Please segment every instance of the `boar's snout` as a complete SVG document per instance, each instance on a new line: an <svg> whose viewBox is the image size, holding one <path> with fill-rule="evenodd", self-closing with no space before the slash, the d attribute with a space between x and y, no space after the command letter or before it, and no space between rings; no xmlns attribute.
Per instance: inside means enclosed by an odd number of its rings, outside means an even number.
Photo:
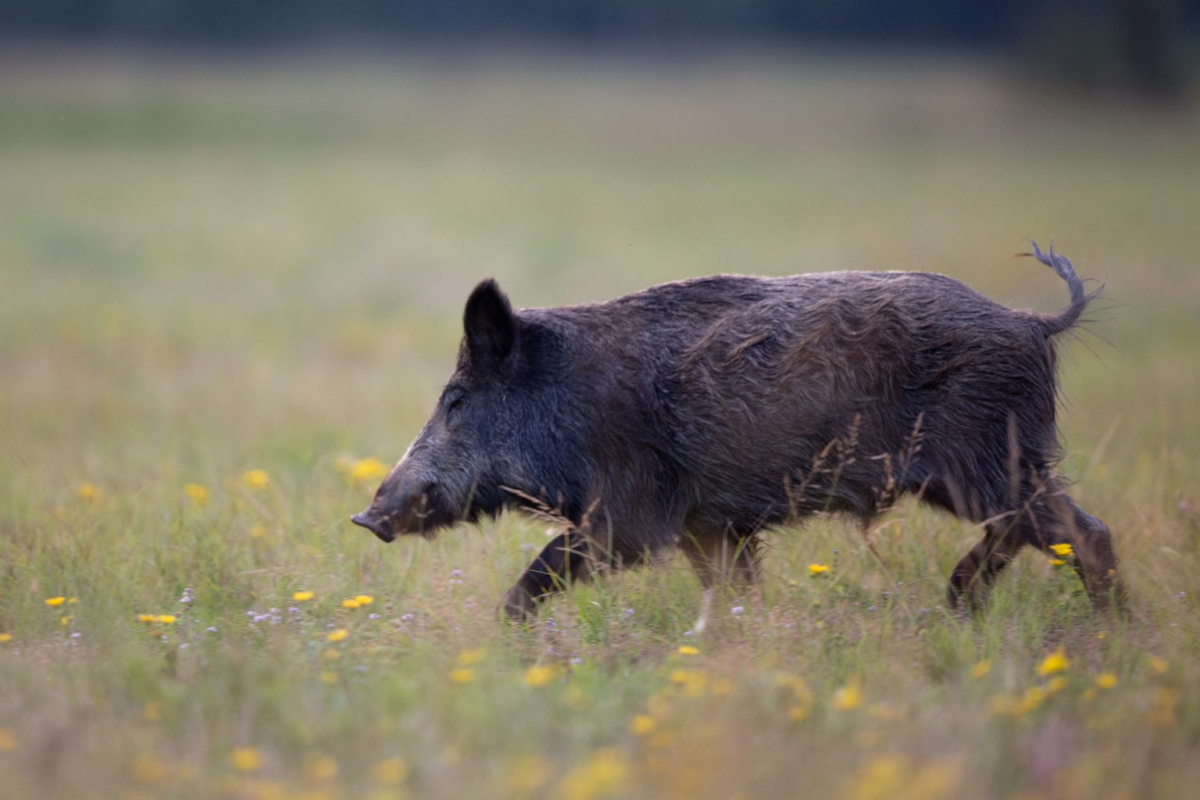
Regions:
<svg viewBox="0 0 1200 800"><path fill-rule="evenodd" d="M439 501L438 484L406 470L397 470L383 482L370 506L365 510L351 517L351 521L371 531L384 542L393 542L400 534L413 533L431 537L433 531L457 520L457 515L447 513Z"/></svg>
<svg viewBox="0 0 1200 800"><path fill-rule="evenodd" d="M386 543L392 542L396 537L396 533L386 518L382 519L378 518L372 513L372 509L368 509L350 517L352 522L369 530Z"/></svg>

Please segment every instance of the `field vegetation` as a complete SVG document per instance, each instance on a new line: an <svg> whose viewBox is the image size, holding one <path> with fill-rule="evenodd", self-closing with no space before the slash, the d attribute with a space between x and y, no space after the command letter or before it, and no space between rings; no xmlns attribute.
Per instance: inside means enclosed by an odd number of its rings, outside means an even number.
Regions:
<svg viewBox="0 0 1200 800"><path fill-rule="evenodd" d="M0 77L0 794L8 798L760 798L1192 798L1200 779L1200 173L1193 112L1074 103L976 62L797 60L775 55L668 62L431 55L396 61L230 62L10 54ZM421 425L453 363L465 294L492 274L520 306L600 301L665 280L718 272L773 274L850 268L942 271L1009 305L1053 311L1067 302L1062 282L1032 261L1011 259L1028 237L1051 241L1108 290L1085 331L1062 343L1064 464L1074 497L1112 527L1134 601L1129 620L1093 614L1070 567L1027 552L1002 580L985 617L960 621L942 603L948 571L980 536L975 526L903 502L868 534L834 517L771 535L763 591L719 598L707 630L693 634L700 588L682 557L572 590L525 629L498 622L495 604L546 537L545 524L517 516L385 546L348 522Z"/></svg>

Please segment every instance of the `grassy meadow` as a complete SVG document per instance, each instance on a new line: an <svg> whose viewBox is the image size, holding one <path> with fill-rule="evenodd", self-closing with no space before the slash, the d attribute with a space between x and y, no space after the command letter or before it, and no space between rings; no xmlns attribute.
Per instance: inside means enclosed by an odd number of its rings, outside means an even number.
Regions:
<svg viewBox="0 0 1200 800"><path fill-rule="evenodd" d="M761 798L1193 798L1200 775L1200 177L1194 111L1161 112L1114 99L1079 102L971 61L797 60L774 56L661 62L432 54L394 61L225 61L23 53L0 63L0 794L7 798ZM661 281L717 272L780 274L831 269L920 269L946 273L1007 304L1050 311L1066 303L1065 287L1044 267L1011 257L1029 237L1056 244L1085 276L1108 281L1087 331L1063 343L1065 464L1074 497L1113 528L1135 605L1128 622L1092 613L1072 572L1029 552L1002 578L986 617L961 622L942 603L948 572L980 535L976 527L904 502L870 533L878 560L854 525L826 518L771 535L762 592L718 600L708 629L693 635L700 589L682 557L571 591L524 630L497 621L496 601L546 539L545 524L517 516L385 546L350 522L380 478L419 429L453 363L463 299L478 279L494 275L519 306L601 301Z"/></svg>

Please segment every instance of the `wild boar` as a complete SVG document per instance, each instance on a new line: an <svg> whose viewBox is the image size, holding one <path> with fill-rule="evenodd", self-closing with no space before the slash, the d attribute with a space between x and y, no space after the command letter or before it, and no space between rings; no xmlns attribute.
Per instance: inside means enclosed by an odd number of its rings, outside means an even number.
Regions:
<svg viewBox="0 0 1200 800"><path fill-rule="evenodd" d="M1055 316L1003 307L948 276L919 272L833 272L774 278L721 275L668 283L600 304L515 310L493 279L481 282L467 299L457 365L427 423L377 491L371 506L351 519L388 543L404 532L422 534L515 507L561 520L565 531L550 542L505 596L502 607L515 618L529 615L540 600L577 580L683 548L707 589L724 580L756 580L762 532L816 513L842 513L866 526L905 493L981 526L984 537L951 571L947 599L956 609L978 609L987 588L1026 544L1050 553L1055 545L1072 544L1074 565L1094 604L1123 599L1110 530L1070 500L1058 475L1056 337L1075 326L1092 298L1066 258L1033 245L1032 256L1053 269L1069 288L1070 304Z"/></svg>

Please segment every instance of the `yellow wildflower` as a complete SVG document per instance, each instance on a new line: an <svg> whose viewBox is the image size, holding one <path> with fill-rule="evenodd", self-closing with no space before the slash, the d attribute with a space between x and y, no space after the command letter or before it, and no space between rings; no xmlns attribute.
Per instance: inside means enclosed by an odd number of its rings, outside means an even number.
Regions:
<svg viewBox="0 0 1200 800"><path fill-rule="evenodd" d="M808 569L810 576L815 577L829 572L830 568L826 565L818 563L812 563L808 565Z"/></svg>
<svg viewBox="0 0 1200 800"><path fill-rule="evenodd" d="M66 601L65 597L60 596L58 597L54 597L48 598L44 601L46 605L52 607L56 607L62 605Z"/></svg>
<svg viewBox="0 0 1200 800"><path fill-rule="evenodd" d="M234 750L231 754L230 759L231 763L235 770L243 772L252 772L258 770L261 766L262 762L261 757L256 749L248 747L242 747Z"/></svg>
<svg viewBox="0 0 1200 800"><path fill-rule="evenodd" d="M641 736L645 736L653 732L656 728L656 724L653 718L646 714L640 714L634 716L630 722L629 727L630 731Z"/></svg>
<svg viewBox="0 0 1200 800"><path fill-rule="evenodd" d="M450 679L453 683L460 684L466 684L472 682L475 677L474 670L462 667L458 667L451 670L449 674Z"/></svg>
<svg viewBox="0 0 1200 800"><path fill-rule="evenodd" d="M336 777L339 770L339 766L336 760L329 756L325 755L321 755L310 758L306 763L304 772L307 778L311 780L320 781L330 780Z"/></svg>
<svg viewBox="0 0 1200 800"><path fill-rule="evenodd" d="M69 625L73 618L72 616L61 616L60 619L60 627L66 627Z"/></svg>
<svg viewBox="0 0 1200 800"><path fill-rule="evenodd" d="M184 492L195 506L200 507L206 505L209 500L209 491L204 485L195 483L187 483L184 488Z"/></svg>
<svg viewBox="0 0 1200 800"><path fill-rule="evenodd" d="M913 777L908 761L901 756L879 756L869 763L847 788L846 796L866 800L904 796Z"/></svg>
<svg viewBox="0 0 1200 800"><path fill-rule="evenodd" d="M100 489L92 483L85 482L80 485L78 489L78 496L86 502L93 503L99 500L101 495Z"/></svg>
<svg viewBox="0 0 1200 800"><path fill-rule="evenodd" d="M1055 554L1061 558L1065 558L1074 556L1073 546L1068 543L1050 545L1050 548Z"/></svg>
<svg viewBox="0 0 1200 800"><path fill-rule="evenodd" d="M987 659L983 659L972 666L970 670L970 676L974 679L981 679L990 673L991 669L991 662Z"/></svg>
<svg viewBox="0 0 1200 800"><path fill-rule="evenodd" d="M176 616L167 614L159 615L156 619L157 622L161 624L172 624L176 622Z"/></svg>
<svg viewBox="0 0 1200 800"><path fill-rule="evenodd" d="M541 687L553 681L558 676L558 671L553 665L535 665L528 668L524 674L524 679L525 683L532 687Z"/></svg>
<svg viewBox="0 0 1200 800"><path fill-rule="evenodd" d="M1052 696L1060 692L1067 687L1068 683L1067 679L1063 676L1059 675L1051 679L1046 685L1044 690L1047 697Z"/></svg>
<svg viewBox="0 0 1200 800"><path fill-rule="evenodd" d="M1169 669L1168 662L1160 657L1152 655L1147 657L1147 663L1152 672L1158 674L1165 674Z"/></svg>
<svg viewBox="0 0 1200 800"><path fill-rule="evenodd" d="M13 637L11 633L5 632L0 634L0 644L6 643L12 641Z"/></svg>
<svg viewBox="0 0 1200 800"><path fill-rule="evenodd" d="M372 604L374 601L373 597L368 595L358 594L354 599L360 608L361 607L366 606Z"/></svg>
<svg viewBox="0 0 1200 800"><path fill-rule="evenodd" d="M1045 690L1040 687L1029 687L1016 705L1014 712L1017 716L1022 716L1040 707L1046 696Z"/></svg>
<svg viewBox="0 0 1200 800"><path fill-rule="evenodd" d="M1062 559L1054 558L1056 559L1050 559L1049 562L1052 566L1057 567L1065 566L1066 562Z"/></svg>
<svg viewBox="0 0 1200 800"><path fill-rule="evenodd" d="M0 727L0 752L14 750L17 746L18 742L16 736L10 729L6 728Z"/></svg>
<svg viewBox="0 0 1200 800"><path fill-rule="evenodd" d="M257 492L264 490L269 487L271 480L269 475L264 469L251 469L242 473L241 479L244 486L251 491Z"/></svg>
<svg viewBox="0 0 1200 800"><path fill-rule="evenodd" d="M374 778L379 784L394 785L404 782L407 778L409 769L406 761L400 757L393 757L379 762L373 769Z"/></svg>
<svg viewBox="0 0 1200 800"><path fill-rule="evenodd" d="M1118 677L1113 673L1106 672L1096 676L1095 681L1096 687L1102 689L1113 689L1118 683Z"/></svg>
<svg viewBox="0 0 1200 800"><path fill-rule="evenodd" d="M304 590L293 592L292 599L296 602L306 602L313 599L315 595L314 591Z"/></svg>
<svg viewBox="0 0 1200 800"><path fill-rule="evenodd" d="M833 704L834 708L840 711L847 711L852 710L860 706L863 700L862 694L857 684L852 682L845 685L836 690L833 696Z"/></svg>
<svg viewBox="0 0 1200 800"><path fill-rule="evenodd" d="M700 651L695 647L688 645L683 645L678 648L677 651L680 655L691 656L698 655Z"/></svg>
<svg viewBox="0 0 1200 800"><path fill-rule="evenodd" d="M373 457L369 457L354 462L347 472L347 479L350 484L358 486L368 484L386 475L389 471L387 466Z"/></svg>
<svg viewBox="0 0 1200 800"><path fill-rule="evenodd" d="M486 651L481 647L476 649L461 651L457 657L458 664L465 666L470 666L483 660L486 655Z"/></svg>
<svg viewBox="0 0 1200 800"><path fill-rule="evenodd" d="M151 614L138 614L138 621L144 623L153 623L157 621L157 615Z"/></svg>
<svg viewBox="0 0 1200 800"><path fill-rule="evenodd" d="M349 635L348 629L338 629L330 632L327 636L327 641L334 643L340 642L346 639Z"/></svg>
<svg viewBox="0 0 1200 800"><path fill-rule="evenodd" d="M694 697L702 695L708 684L708 677L702 670L675 669L668 676L671 683L679 685L685 696Z"/></svg>
<svg viewBox="0 0 1200 800"><path fill-rule="evenodd" d="M1047 676L1067 670L1070 665L1070 662L1065 653L1064 649L1060 647L1045 658L1039 666L1037 671L1040 676Z"/></svg>
<svg viewBox="0 0 1200 800"><path fill-rule="evenodd" d="M345 608L353 610L360 607L359 601L355 598L347 598L342 601L341 605Z"/></svg>
<svg viewBox="0 0 1200 800"><path fill-rule="evenodd" d="M585 761L574 768L564 777L555 796L570 800L587 800L606 795L619 794L626 784L629 772L629 766L624 756L617 749L605 748L596 751Z"/></svg>

